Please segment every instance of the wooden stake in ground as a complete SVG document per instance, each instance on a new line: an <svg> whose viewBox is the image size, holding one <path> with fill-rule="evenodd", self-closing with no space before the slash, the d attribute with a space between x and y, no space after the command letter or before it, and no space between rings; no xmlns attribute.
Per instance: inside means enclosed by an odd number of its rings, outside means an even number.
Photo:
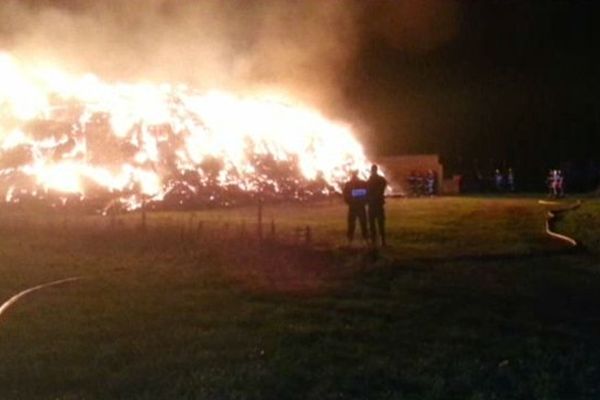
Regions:
<svg viewBox="0 0 600 400"><path fill-rule="evenodd" d="M146 205L146 196L142 194L141 216L142 220L141 221L141 230L144 234L145 233L147 229L147 224Z"/></svg>
<svg viewBox="0 0 600 400"><path fill-rule="evenodd" d="M259 196L258 201L257 222L257 232L258 238L261 242L263 238L262 220L263 218L263 201L262 197Z"/></svg>
<svg viewBox="0 0 600 400"><path fill-rule="evenodd" d="M306 245L310 245L312 241L312 234L310 226L307 225L305 229L305 243Z"/></svg>

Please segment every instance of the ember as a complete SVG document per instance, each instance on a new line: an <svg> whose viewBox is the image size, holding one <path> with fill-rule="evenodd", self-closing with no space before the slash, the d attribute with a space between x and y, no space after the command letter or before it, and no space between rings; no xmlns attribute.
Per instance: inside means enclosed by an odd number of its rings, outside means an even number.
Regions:
<svg viewBox="0 0 600 400"><path fill-rule="evenodd" d="M206 203L229 204L249 199L258 194L271 198L302 199L328 194L339 189L339 185L351 169L366 170L367 160L350 127L329 120L318 112L283 96L257 96L248 98L221 91L201 93L183 85L106 83L93 75L71 76L57 69L24 63L5 53L0 53L0 186L6 201L17 202L26 197L40 199L72 199L109 204L120 204L127 209L136 209L145 201L157 204L193 204Z"/></svg>

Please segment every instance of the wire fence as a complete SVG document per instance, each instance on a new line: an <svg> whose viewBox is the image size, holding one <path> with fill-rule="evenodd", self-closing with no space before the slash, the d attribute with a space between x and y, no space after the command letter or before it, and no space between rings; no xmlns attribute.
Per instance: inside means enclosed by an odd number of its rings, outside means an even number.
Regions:
<svg viewBox="0 0 600 400"><path fill-rule="evenodd" d="M249 221L245 219L220 221L200 219L193 213L185 218L162 217L156 218L149 213L139 213L107 216L53 215L38 217L30 215L8 214L0 214L0 235L7 236L20 235L18 236L43 235L51 237L80 238L94 236L99 239L117 237L156 240L160 238L170 241L176 240L186 244L216 242L222 241L255 244L278 244L290 246L311 246L315 244L315 227L310 225L301 225L279 224L273 219L267 222Z"/></svg>

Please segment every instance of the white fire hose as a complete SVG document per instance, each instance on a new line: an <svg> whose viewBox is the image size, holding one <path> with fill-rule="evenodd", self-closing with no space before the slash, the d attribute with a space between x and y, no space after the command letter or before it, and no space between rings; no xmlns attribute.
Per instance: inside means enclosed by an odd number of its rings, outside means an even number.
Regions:
<svg viewBox="0 0 600 400"><path fill-rule="evenodd" d="M77 281L83 279L83 277L72 277L47 283L32 287L28 289L24 290L13 296L5 302L0 306L0 318L5 312L9 308L20 299L25 296L33 292L46 288L59 285L70 282Z"/></svg>
<svg viewBox="0 0 600 400"><path fill-rule="evenodd" d="M579 246L581 244L575 239L570 237L559 233L553 230L552 223L557 219L557 214L568 211L574 210L580 207L582 203L579 199L577 202L564 208L552 210L548 210L546 218L546 232L549 236L567 243L573 247ZM558 202L547 201L541 200L537 203L544 205L562 205Z"/></svg>

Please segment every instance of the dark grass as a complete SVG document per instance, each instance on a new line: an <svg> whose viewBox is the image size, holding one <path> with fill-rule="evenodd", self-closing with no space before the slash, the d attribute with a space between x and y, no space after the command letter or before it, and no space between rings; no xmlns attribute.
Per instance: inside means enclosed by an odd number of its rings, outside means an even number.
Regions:
<svg viewBox="0 0 600 400"><path fill-rule="evenodd" d="M579 209L561 215L556 226L566 233L578 239L588 251L598 254L600 253L600 199L585 199Z"/></svg>
<svg viewBox="0 0 600 400"><path fill-rule="evenodd" d="M250 235L254 208L196 213L193 225L189 213L150 214L145 235L135 229L139 215L123 216L123 223L113 228L108 220L70 216L65 227L61 217L36 217L23 213L4 214L0 231L0 297L4 299L27 286L78 274L89 279L36 293L0 317L0 399L173 399L580 399L600 398L600 277L592 266L599 264L593 253L562 254L562 246L543 235L544 210L532 199L468 199L396 200L388 205L392 246L374 258L364 250L343 248L343 208L336 204L270 207L267 212L276 220L281 241L259 245ZM314 228L315 242L310 248L283 240L286 231L308 224ZM242 234L240 220L245 219L247 232ZM206 221L200 233L196 221Z"/></svg>

